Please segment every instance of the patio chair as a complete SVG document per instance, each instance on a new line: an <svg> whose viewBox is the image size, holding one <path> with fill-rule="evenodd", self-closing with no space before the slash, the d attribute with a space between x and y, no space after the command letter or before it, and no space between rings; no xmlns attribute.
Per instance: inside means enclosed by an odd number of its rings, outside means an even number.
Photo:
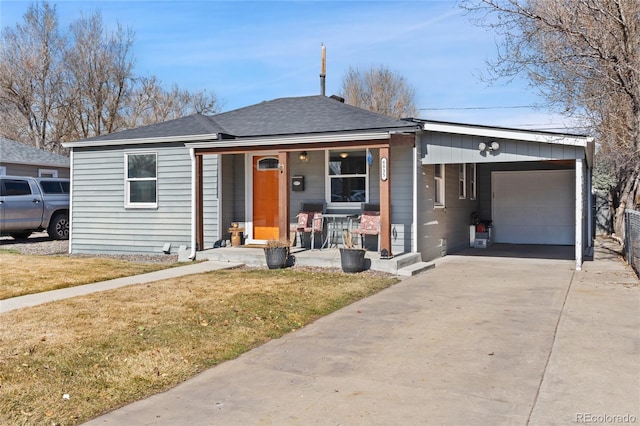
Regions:
<svg viewBox="0 0 640 426"><path fill-rule="evenodd" d="M323 230L323 220L322 215L326 208L324 203L302 203L300 212L296 215L297 223L291 225L290 232L296 233L300 241L300 247L304 247L303 236L306 232L310 234L311 248L315 248L315 234L319 232L322 236Z"/></svg>
<svg viewBox="0 0 640 426"><path fill-rule="evenodd" d="M378 242L377 250L380 251L380 217L379 206L364 204L362 213L359 218L359 226L356 228L351 230L351 234L360 235L361 243L361 247L365 249L365 235L373 235L377 236ZM373 210L376 208L377 206L377 210Z"/></svg>

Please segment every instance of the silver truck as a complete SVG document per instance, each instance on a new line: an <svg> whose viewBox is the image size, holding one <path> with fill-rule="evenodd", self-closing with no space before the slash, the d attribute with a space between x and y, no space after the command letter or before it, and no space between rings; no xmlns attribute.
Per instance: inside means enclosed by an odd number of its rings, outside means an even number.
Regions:
<svg viewBox="0 0 640 426"><path fill-rule="evenodd" d="M69 238L69 190L70 186L69 179L57 178L41 178L14 176L0 176L0 235L9 235L16 239L27 239L32 232L46 230L50 238L58 240L65 240Z"/></svg>

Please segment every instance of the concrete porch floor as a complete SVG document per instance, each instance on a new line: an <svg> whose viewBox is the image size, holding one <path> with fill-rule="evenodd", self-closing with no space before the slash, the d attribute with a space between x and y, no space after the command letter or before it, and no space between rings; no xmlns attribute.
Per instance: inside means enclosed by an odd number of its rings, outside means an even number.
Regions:
<svg viewBox="0 0 640 426"><path fill-rule="evenodd" d="M372 251L367 251L365 255L365 262L364 269L384 272L399 275L410 276L433 267L433 263L422 262L420 254L416 253L405 253L397 255L390 259L380 259L379 253ZM259 247L227 247L197 251L196 260L211 260L227 262L243 263L248 266L261 267L267 267L263 249ZM338 248L330 248L309 250L297 246L291 248L290 254L293 258L293 264L299 266L334 268L341 268L340 252Z"/></svg>

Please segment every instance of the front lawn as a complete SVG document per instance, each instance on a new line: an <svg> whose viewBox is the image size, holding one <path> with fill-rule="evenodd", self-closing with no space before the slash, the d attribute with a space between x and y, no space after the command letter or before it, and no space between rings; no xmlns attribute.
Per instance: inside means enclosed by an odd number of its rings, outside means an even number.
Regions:
<svg viewBox="0 0 640 426"><path fill-rule="evenodd" d="M366 273L358 274L330 273L293 269L277 270L237 269L219 271L117 289L9 312L0 315L0 424L40 425L45 424L77 424L128 403L170 388L206 369L298 328L320 317L398 282L395 278Z"/></svg>
<svg viewBox="0 0 640 426"><path fill-rule="evenodd" d="M3 268L0 272L0 300L18 296L97 282L151 272L179 265L179 263L139 263L123 260L104 258L82 258L66 256L23 255L9 250L0 250L0 264Z"/></svg>

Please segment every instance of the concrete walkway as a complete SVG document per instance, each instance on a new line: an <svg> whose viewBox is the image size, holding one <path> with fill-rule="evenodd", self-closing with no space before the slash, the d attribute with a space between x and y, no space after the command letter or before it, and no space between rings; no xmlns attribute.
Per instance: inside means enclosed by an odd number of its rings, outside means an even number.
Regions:
<svg viewBox="0 0 640 426"><path fill-rule="evenodd" d="M449 256L438 262L437 267L323 318L310 325L209 370L171 390L121 408L87 423L91 425L366 425L426 424L443 425L489 424L494 425L560 425L582 423L640 423L640 284L630 268L605 246L600 246L583 271L575 272L573 261L556 259Z"/></svg>
<svg viewBox="0 0 640 426"><path fill-rule="evenodd" d="M242 265L238 263L223 262L211 261L203 262L170 268L149 273L78 286L55 290L11 298L0 301L0 313L2 313L21 308L38 305L44 303L88 294L101 291L137 284L152 282L187 275L202 273L220 269L231 268Z"/></svg>

